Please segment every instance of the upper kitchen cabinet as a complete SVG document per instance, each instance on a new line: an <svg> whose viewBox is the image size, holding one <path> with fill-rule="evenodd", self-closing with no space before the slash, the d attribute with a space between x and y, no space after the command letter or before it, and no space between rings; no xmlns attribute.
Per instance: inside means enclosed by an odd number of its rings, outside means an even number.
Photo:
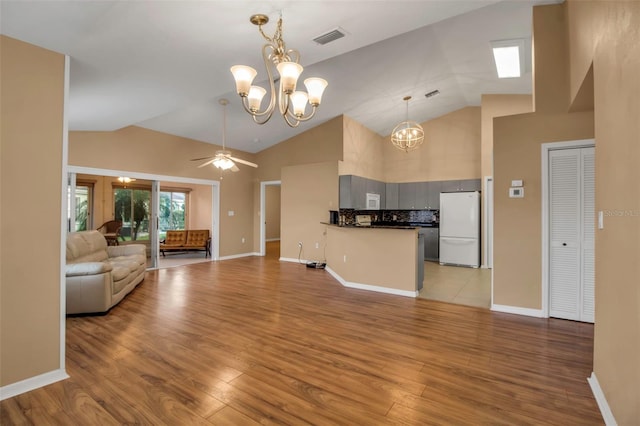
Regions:
<svg viewBox="0 0 640 426"><path fill-rule="evenodd" d="M398 209L404 209L408 210L415 209L416 201L416 191L418 182L411 182L407 183L402 183L398 184Z"/></svg>
<svg viewBox="0 0 640 426"><path fill-rule="evenodd" d="M399 184L398 193L398 208L401 209L418 210L435 209L439 209L439 196L441 188L440 182L435 181L433 182L417 182L403 183Z"/></svg>
<svg viewBox="0 0 640 426"><path fill-rule="evenodd" d="M366 193L376 194L380 195L380 208L384 209L386 205L386 184L380 181L369 179L365 179L365 199L366 197ZM366 200L365 205L366 207Z"/></svg>
<svg viewBox="0 0 640 426"><path fill-rule="evenodd" d="M441 192L476 191L481 191L481 179L467 179L465 180L456 180L442 181L441 183L442 185Z"/></svg>
<svg viewBox="0 0 640 426"><path fill-rule="evenodd" d="M339 192L340 196L339 203L340 208L347 209L366 210L366 193L380 194L380 205L383 209L385 205L385 196L386 188L385 183L353 175L343 175L339 177Z"/></svg>
<svg viewBox="0 0 640 426"><path fill-rule="evenodd" d="M398 199L399 183L385 183L385 189L386 197L384 207L388 210L395 210L399 208L398 205L399 201Z"/></svg>
<svg viewBox="0 0 640 426"><path fill-rule="evenodd" d="M440 193L442 190L442 182L438 181L433 181L431 182L427 182L428 185L427 198L426 200L427 208L433 210L438 210L440 207Z"/></svg>

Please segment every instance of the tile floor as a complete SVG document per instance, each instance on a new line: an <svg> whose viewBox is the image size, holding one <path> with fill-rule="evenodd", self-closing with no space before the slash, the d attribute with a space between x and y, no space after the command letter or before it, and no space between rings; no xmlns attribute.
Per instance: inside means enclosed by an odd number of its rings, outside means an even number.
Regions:
<svg viewBox="0 0 640 426"><path fill-rule="evenodd" d="M452 303L486 308L490 308L491 298L491 269L480 269L450 266L442 266L435 262L425 262L425 278L423 282L423 287L418 297Z"/></svg>

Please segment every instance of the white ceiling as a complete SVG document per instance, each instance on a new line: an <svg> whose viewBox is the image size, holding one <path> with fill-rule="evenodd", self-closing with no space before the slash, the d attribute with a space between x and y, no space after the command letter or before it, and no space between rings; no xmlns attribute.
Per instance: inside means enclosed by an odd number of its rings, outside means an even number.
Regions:
<svg viewBox="0 0 640 426"><path fill-rule="evenodd" d="M250 152L257 152L341 114L349 116L382 135L388 135L396 124L405 118L404 96L411 94L410 119L421 122L463 107L479 105L481 93L531 93L531 67L522 78L497 80L490 47L491 40L523 38L530 44L532 4L550 3L546 0L449 0L377 1L358 0L314 1L307 0L271 1L240 0L210 1L0 1L0 27L2 34L69 55L71 59L69 126L71 130L113 130L133 125L216 144L222 140L222 112L218 99L228 98L227 146ZM295 129L289 128L277 114L266 125L258 126L242 109L229 68L235 64L251 65L258 70L257 82L267 76L261 61L262 38L248 17L255 13L267 13L271 19L264 32L272 36L280 10L283 16L283 37L288 47L300 50L304 76L324 77L330 83L315 118ZM324 46L315 44L311 39L337 27L347 32L347 36ZM440 96L427 99L424 94L435 89L440 89Z"/></svg>

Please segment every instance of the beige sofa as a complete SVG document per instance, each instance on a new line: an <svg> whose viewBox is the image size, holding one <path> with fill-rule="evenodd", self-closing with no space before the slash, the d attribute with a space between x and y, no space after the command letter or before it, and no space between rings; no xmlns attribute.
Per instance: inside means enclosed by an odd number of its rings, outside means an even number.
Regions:
<svg viewBox="0 0 640 426"><path fill-rule="evenodd" d="M99 231L83 231L68 233L66 244L66 314L93 313L101 313L106 312L120 301L144 279L146 270L146 247L141 244L135 244L115 246L108 246L104 236Z"/></svg>

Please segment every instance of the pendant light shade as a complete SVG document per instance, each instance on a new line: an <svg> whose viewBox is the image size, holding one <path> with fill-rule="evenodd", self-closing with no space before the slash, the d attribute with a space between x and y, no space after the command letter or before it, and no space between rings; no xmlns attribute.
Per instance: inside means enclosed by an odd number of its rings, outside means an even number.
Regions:
<svg viewBox="0 0 640 426"><path fill-rule="evenodd" d="M406 120L397 125L393 130L391 136L391 141L395 147L406 152L407 152L417 149L424 141L424 131L420 124L414 121L409 120L408 106L408 102L411 98L411 96L407 96L402 99L406 102L407 106Z"/></svg>

